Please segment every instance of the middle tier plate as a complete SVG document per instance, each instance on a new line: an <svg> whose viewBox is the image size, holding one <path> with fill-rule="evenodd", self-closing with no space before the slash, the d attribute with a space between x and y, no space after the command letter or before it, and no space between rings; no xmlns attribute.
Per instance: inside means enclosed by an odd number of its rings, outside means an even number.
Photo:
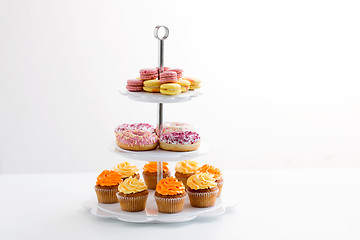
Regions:
<svg viewBox="0 0 360 240"><path fill-rule="evenodd" d="M186 152L182 152L166 151L158 148L154 150L146 151L131 151L119 148L114 141L110 150L127 158L144 161L151 161L164 162L162 161L170 162L174 162L186 160L195 158L201 156L205 154L210 150L206 142L202 142L199 148L195 151Z"/></svg>
<svg viewBox="0 0 360 240"><path fill-rule="evenodd" d="M176 103L189 101L196 97L200 96L202 94L197 90L190 90L187 92L176 95L166 95L159 93L139 92L130 92L126 90L120 90L119 92L123 95L127 96L132 100L143 102L158 103Z"/></svg>

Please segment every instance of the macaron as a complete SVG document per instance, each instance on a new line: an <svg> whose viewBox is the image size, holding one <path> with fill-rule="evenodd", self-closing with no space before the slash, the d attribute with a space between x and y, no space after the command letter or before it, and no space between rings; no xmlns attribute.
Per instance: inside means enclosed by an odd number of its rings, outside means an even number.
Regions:
<svg viewBox="0 0 360 240"><path fill-rule="evenodd" d="M162 72L166 71L170 69L169 67L163 67L163 70L160 72ZM157 67L156 68L159 72L159 68Z"/></svg>
<svg viewBox="0 0 360 240"><path fill-rule="evenodd" d="M197 89L201 87L200 85L201 81L199 79L191 77L183 77L184 80L186 80L190 81L191 85L190 86L190 90L192 90Z"/></svg>
<svg viewBox="0 0 360 240"><path fill-rule="evenodd" d="M178 79L177 78L177 73L175 72L169 71L165 71L160 74L160 79L159 79L162 84L165 83L176 83Z"/></svg>
<svg viewBox="0 0 360 240"><path fill-rule="evenodd" d="M143 89L143 81L138 79L129 79L128 81L127 79L127 84L126 89L131 92L135 92L142 91Z"/></svg>
<svg viewBox="0 0 360 240"><path fill-rule="evenodd" d="M171 69L168 71L172 71L177 73L177 77L178 79L183 77L183 70L181 69Z"/></svg>
<svg viewBox="0 0 360 240"><path fill-rule="evenodd" d="M156 79L158 76L158 70L155 68L143 68L145 69L140 69L140 78L143 80L147 80Z"/></svg>
<svg viewBox="0 0 360 240"><path fill-rule="evenodd" d="M143 85L143 90L149 92L160 92L160 86L161 84L159 80L155 79L151 80L147 80L143 82L144 86Z"/></svg>
<svg viewBox="0 0 360 240"><path fill-rule="evenodd" d="M176 95L181 93L181 85L176 83L165 83L167 84L162 84L160 87L160 91L162 94L171 95Z"/></svg>
<svg viewBox="0 0 360 240"><path fill-rule="evenodd" d="M191 84L190 81L182 79L180 79L176 82L181 85L181 91L183 92L187 92L189 89Z"/></svg>

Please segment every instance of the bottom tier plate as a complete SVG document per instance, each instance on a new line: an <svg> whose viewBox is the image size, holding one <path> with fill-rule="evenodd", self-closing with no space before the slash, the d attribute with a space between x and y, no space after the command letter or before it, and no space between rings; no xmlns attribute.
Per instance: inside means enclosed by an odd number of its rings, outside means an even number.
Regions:
<svg viewBox="0 0 360 240"><path fill-rule="evenodd" d="M98 217L114 219L127 222L140 223L150 223L148 222L159 223L164 222L169 223L184 222L199 218L210 217L216 216L225 213L227 208L235 207L237 205L237 201L233 198L229 196L225 196L222 192L222 196L217 199L215 206L207 208L196 208L191 206L188 197L187 197L185 202L183 211L179 213L173 214L169 214L159 213L157 209L156 203L154 197L154 190L149 190L149 196L147 201L146 210L139 212L126 212L121 210L119 203L113 204L102 204L97 202L95 195L87 201L83 202L83 206L89 209L91 214Z"/></svg>

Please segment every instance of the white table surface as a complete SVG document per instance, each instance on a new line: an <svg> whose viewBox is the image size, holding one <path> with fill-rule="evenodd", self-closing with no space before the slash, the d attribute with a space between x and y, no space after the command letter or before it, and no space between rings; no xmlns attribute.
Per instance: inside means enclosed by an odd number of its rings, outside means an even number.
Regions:
<svg viewBox="0 0 360 240"><path fill-rule="evenodd" d="M239 203L238 207L231 210L220 216L207 219L201 219L184 223L158 224L143 224L127 223L109 219L102 219L91 215L88 210L81 206L81 202L88 199L93 193L93 188L97 174L82 173L76 174L50 174L0 175L0 239L135 239L192 239L197 236L206 239L261 239L308 239L360 239L360 169L285 169L283 170L238 170L224 171L225 180L224 189L228 191L230 187L237 192Z"/></svg>

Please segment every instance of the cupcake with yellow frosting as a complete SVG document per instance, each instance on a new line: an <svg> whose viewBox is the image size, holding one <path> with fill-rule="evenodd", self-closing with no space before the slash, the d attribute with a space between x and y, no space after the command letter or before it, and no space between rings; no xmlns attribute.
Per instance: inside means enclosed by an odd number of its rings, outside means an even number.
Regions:
<svg viewBox="0 0 360 240"><path fill-rule="evenodd" d="M97 177L97 181L95 187L94 187L97 197L99 203L111 204L112 203L117 203L118 201L116 194L118 191L118 184L122 182L122 178L120 174L114 171L110 170L105 170L101 172L101 174Z"/></svg>
<svg viewBox="0 0 360 240"><path fill-rule="evenodd" d="M113 168L113 170L117 172L121 175L123 180L127 179L125 178L133 177L139 179L140 179L139 169L134 165L131 164L127 162L122 162Z"/></svg>
<svg viewBox="0 0 360 240"><path fill-rule="evenodd" d="M157 183L157 162L155 162L151 161L144 165L142 174L148 189L150 189L155 190ZM168 167L168 163L167 162L163 162L162 164L163 170L163 178L169 177L170 176L170 172Z"/></svg>
<svg viewBox="0 0 360 240"><path fill-rule="evenodd" d="M200 168L196 171L199 172L208 173L213 175L213 176L216 180L217 186L219 189L217 197L219 197L221 194L222 189L224 180L223 179L221 171L219 169L209 165L205 164Z"/></svg>
<svg viewBox="0 0 360 240"><path fill-rule="evenodd" d="M187 183L188 187L187 191L189 198L191 206L195 207L204 208L214 206L216 202L217 195L219 190L217 186L216 180L212 174L206 173L196 173L188 178Z"/></svg>
<svg viewBox="0 0 360 240"><path fill-rule="evenodd" d="M181 161L176 164L175 169L175 177L180 181L182 181L186 189L188 188L187 183L187 179L197 171L200 167L200 166L196 161L190 160L184 160L186 161Z"/></svg>
<svg viewBox="0 0 360 240"><path fill-rule="evenodd" d="M182 182L173 177L168 177L160 180L156 187L156 191L154 196L159 212L164 213L177 213L183 210L186 194L185 188Z"/></svg>
<svg viewBox="0 0 360 240"><path fill-rule="evenodd" d="M136 212L144 210L146 206L146 202L148 197L149 192L145 184L142 180L136 179L138 178L129 177L119 184L118 189L119 192L116 194L120 204L120 206L123 211L132 212Z"/></svg>

